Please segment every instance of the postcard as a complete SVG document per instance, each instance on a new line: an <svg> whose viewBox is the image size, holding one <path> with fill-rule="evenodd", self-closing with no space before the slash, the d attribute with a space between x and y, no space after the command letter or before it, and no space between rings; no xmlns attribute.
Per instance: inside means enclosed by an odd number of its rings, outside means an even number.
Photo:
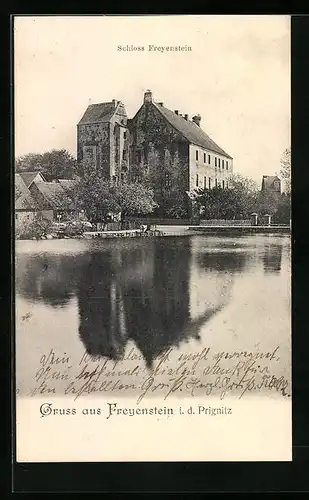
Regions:
<svg viewBox="0 0 309 500"><path fill-rule="evenodd" d="M75 16L14 16L14 134L15 246L16 462L292 461L291 322L291 261L290 16L129 15Z"/></svg>

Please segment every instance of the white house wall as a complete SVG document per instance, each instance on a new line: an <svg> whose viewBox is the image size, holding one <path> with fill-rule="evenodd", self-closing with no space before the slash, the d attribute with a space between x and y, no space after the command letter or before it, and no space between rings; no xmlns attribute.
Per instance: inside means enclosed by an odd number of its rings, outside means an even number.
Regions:
<svg viewBox="0 0 309 500"><path fill-rule="evenodd" d="M224 156L202 148L192 144L189 147L189 169L190 191L199 188L204 188L204 179L206 176L206 187L209 188L209 177L211 180L211 188L215 187L215 181L217 178L217 182L222 188L222 181L224 180L226 188L226 182L228 178L233 172L233 160ZM198 175L198 187L196 184L196 175ZM198 160L196 160L196 151L198 151ZM206 156L206 162L204 162L204 153ZM208 156L210 156L210 165L208 162ZM217 162L217 166L215 166L215 162ZM219 166L219 159L220 161L220 169ZM224 168L221 167L224 163ZM226 169L226 163L227 161L227 168Z"/></svg>

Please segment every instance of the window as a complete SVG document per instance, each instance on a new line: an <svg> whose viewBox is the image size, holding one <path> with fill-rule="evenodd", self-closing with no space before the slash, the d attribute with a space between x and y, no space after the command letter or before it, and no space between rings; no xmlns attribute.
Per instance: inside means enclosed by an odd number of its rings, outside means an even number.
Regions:
<svg viewBox="0 0 309 500"><path fill-rule="evenodd" d="M27 219L31 218L30 217L29 213L27 216Z"/></svg>
<svg viewBox="0 0 309 500"><path fill-rule="evenodd" d="M228 181L226 181L226 187L228 190Z"/></svg>
<svg viewBox="0 0 309 500"><path fill-rule="evenodd" d="M127 152L124 148L123 153L123 160L126 160L127 158Z"/></svg>
<svg viewBox="0 0 309 500"><path fill-rule="evenodd" d="M121 181L124 181L124 173L121 173Z"/></svg>
<svg viewBox="0 0 309 500"><path fill-rule="evenodd" d="M204 153L204 163L206 163L206 153Z"/></svg>
<svg viewBox="0 0 309 500"><path fill-rule="evenodd" d="M198 174L196 174L196 187L200 186L199 185L199 181Z"/></svg>
<svg viewBox="0 0 309 500"><path fill-rule="evenodd" d="M215 157L215 166L217 166L217 157Z"/></svg>
<svg viewBox="0 0 309 500"><path fill-rule="evenodd" d="M212 163L211 162L210 155L208 155L208 164Z"/></svg>
<svg viewBox="0 0 309 500"><path fill-rule="evenodd" d="M124 141L127 137L127 134L125 130L123 135Z"/></svg>
<svg viewBox="0 0 309 500"><path fill-rule="evenodd" d="M228 161L226 161L226 170L228 170Z"/></svg>
<svg viewBox="0 0 309 500"><path fill-rule="evenodd" d="M207 186L207 179L205 175L204 177L204 188L208 187Z"/></svg>
<svg viewBox="0 0 309 500"><path fill-rule="evenodd" d="M137 151L136 154L136 159L137 163L140 163L141 161L141 151Z"/></svg>
<svg viewBox="0 0 309 500"><path fill-rule="evenodd" d="M196 161L198 161L199 157L199 153L197 149L196 151Z"/></svg>
<svg viewBox="0 0 309 500"><path fill-rule="evenodd" d="M218 160L218 166L220 169L220 157Z"/></svg>
<svg viewBox="0 0 309 500"><path fill-rule="evenodd" d="M16 214L15 217L16 221L18 218L18 214Z"/></svg>
<svg viewBox="0 0 309 500"><path fill-rule="evenodd" d="M217 189L218 186L218 182L216 178L215 180L215 186Z"/></svg>
<svg viewBox="0 0 309 500"><path fill-rule="evenodd" d="M211 178L209 177L208 182L208 186L210 190L211 188Z"/></svg>
<svg viewBox="0 0 309 500"><path fill-rule="evenodd" d="M224 190L225 186L225 182L226 181L222 180L222 187Z"/></svg>

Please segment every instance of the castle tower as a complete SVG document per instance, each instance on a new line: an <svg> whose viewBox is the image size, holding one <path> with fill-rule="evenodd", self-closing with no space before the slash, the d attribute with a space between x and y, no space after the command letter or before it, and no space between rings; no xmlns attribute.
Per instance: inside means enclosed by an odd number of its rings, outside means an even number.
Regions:
<svg viewBox="0 0 309 500"><path fill-rule="evenodd" d="M77 158L80 175L85 175L86 171L94 172L95 171L104 178L120 182L125 179L128 171L129 163L129 145L127 129L127 116L123 103L114 99L112 101L89 105L77 126Z"/></svg>

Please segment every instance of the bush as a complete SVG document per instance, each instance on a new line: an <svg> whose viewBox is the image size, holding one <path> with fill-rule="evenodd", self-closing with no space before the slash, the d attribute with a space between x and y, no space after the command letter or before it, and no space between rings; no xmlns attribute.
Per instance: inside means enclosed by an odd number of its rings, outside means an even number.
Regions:
<svg viewBox="0 0 309 500"><path fill-rule="evenodd" d="M46 237L46 235L50 230L52 222L46 219L37 218L29 222L28 220L22 222L16 226L15 233L17 239L41 239L42 237Z"/></svg>
<svg viewBox="0 0 309 500"><path fill-rule="evenodd" d="M71 221L69 222L68 222L63 230L63 235L69 237L73 237L82 235L85 229L81 221L77 221L73 222Z"/></svg>

